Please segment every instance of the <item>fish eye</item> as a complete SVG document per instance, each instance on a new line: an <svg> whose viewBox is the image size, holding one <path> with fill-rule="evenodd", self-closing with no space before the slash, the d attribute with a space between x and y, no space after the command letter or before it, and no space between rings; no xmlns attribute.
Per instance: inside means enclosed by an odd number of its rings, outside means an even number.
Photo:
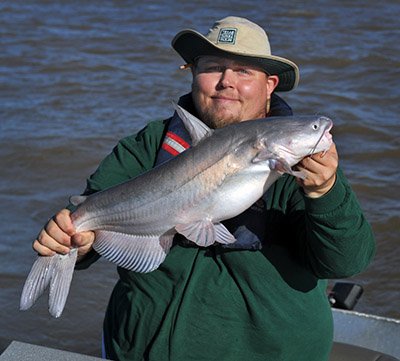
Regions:
<svg viewBox="0 0 400 361"><path fill-rule="evenodd" d="M318 124L313 124L312 127L313 130L318 130L319 126L318 128Z"/></svg>

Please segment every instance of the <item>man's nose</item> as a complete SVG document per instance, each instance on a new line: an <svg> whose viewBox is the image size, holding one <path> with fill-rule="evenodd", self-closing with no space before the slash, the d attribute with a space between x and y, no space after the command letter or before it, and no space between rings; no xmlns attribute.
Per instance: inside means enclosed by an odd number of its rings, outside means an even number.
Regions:
<svg viewBox="0 0 400 361"><path fill-rule="evenodd" d="M223 88L232 87L235 83L235 74L233 70L228 68L227 68L221 73L221 77L218 85Z"/></svg>

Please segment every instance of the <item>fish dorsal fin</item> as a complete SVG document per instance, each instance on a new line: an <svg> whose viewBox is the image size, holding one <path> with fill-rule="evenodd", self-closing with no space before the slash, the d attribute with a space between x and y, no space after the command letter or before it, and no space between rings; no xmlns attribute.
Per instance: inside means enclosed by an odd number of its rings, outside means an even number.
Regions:
<svg viewBox="0 0 400 361"><path fill-rule="evenodd" d="M156 269L164 260L173 242L173 234L157 237L139 236L110 231L98 230L95 231L96 239L93 245L94 250L103 256L107 259L121 267L132 271L144 273L150 272Z"/></svg>
<svg viewBox="0 0 400 361"><path fill-rule="evenodd" d="M177 232L185 236L185 237L199 246L204 247L210 246L216 242L226 244L235 242L236 238L229 232L223 224L219 223L214 224L210 219L205 219L193 223L187 224L181 224L176 226L175 228Z"/></svg>
<svg viewBox="0 0 400 361"><path fill-rule="evenodd" d="M73 206L77 206L82 203L86 200L87 196L77 195L75 196L71 196L69 200L69 201Z"/></svg>
<svg viewBox="0 0 400 361"><path fill-rule="evenodd" d="M209 136L213 133L213 130L196 117L177 104L175 101L171 101L177 113L183 122L186 129L189 133L191 137L192 141L192 145L195 146L202 139Z"/></svg>

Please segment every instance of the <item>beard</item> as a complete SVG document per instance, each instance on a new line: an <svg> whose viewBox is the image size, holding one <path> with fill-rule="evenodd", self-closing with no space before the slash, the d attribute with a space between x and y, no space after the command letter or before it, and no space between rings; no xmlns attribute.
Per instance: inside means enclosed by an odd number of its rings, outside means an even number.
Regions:
<svg viewBox="0 0 400 361"><path fill-rule="evenodd" d="M239 116L231 114L228 114L224 116L220 116L216 113L213 111L209 109L204 109L206 110L202 110L198 111L200 118L205 124L211 128L215 129L224 127L228 125L240 122L242 120Z"/></svg>
<svg viewBox="0 0 400 361"><path fill-rule="evenodd" d="M228 109L225 105L217 105L205 106L201 102L197 102L194 98L193 101L198 117L208 126L213 129L221 128L231 124L237 123L243 121L240 112L233 112Z"/></svg>

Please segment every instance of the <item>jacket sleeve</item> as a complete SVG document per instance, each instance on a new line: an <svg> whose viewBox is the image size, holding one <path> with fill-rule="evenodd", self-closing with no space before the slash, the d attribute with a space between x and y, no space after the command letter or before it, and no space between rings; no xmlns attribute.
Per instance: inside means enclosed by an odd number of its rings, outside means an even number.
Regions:
<svg viewBox="0 0 400 361"><path fill-rule="evenodd" d="M87 180L87 186L84 194L87 195L123 182L135 177L148 170L154 167L156 156L161 144L164 134L164 130L166 121L155 121L150 123L137 134L128 136L120 140L109 155L102 161L98 168Z"/></svg>
<svg viewBox="0 0 400 361"><path fill-rule="evenodd" d="M309 268L315 276L321 279L333 279L350 277L364 270L372 259L375 253L375 242L371 227L363 213L356 197L341 169L338 167L336 184L327 194L319 198L311 198L305 195L301 188L296 184L293 177L287 177L281 185L281 197L277 203L284 215L289 231L286 235L294 248L301 262L306 262L305 267Z"/></svg>
<svg viewBox="0 0 400 361"><path fill-rule="evenodd" d="M155 121L150 123L142 130L138 133L124 138L119 141L112 151L100 164L96 171L87 178L87 185L83 195L88 195L107 188L121 183L137 176L153 167L155 163L157 153L161 145L164 135L165 124L169 121ZM92 249L83 260L76 265L76 269L85 269L100 258L99 254ZM67 208L73 209L71 205Z"/></svg>

